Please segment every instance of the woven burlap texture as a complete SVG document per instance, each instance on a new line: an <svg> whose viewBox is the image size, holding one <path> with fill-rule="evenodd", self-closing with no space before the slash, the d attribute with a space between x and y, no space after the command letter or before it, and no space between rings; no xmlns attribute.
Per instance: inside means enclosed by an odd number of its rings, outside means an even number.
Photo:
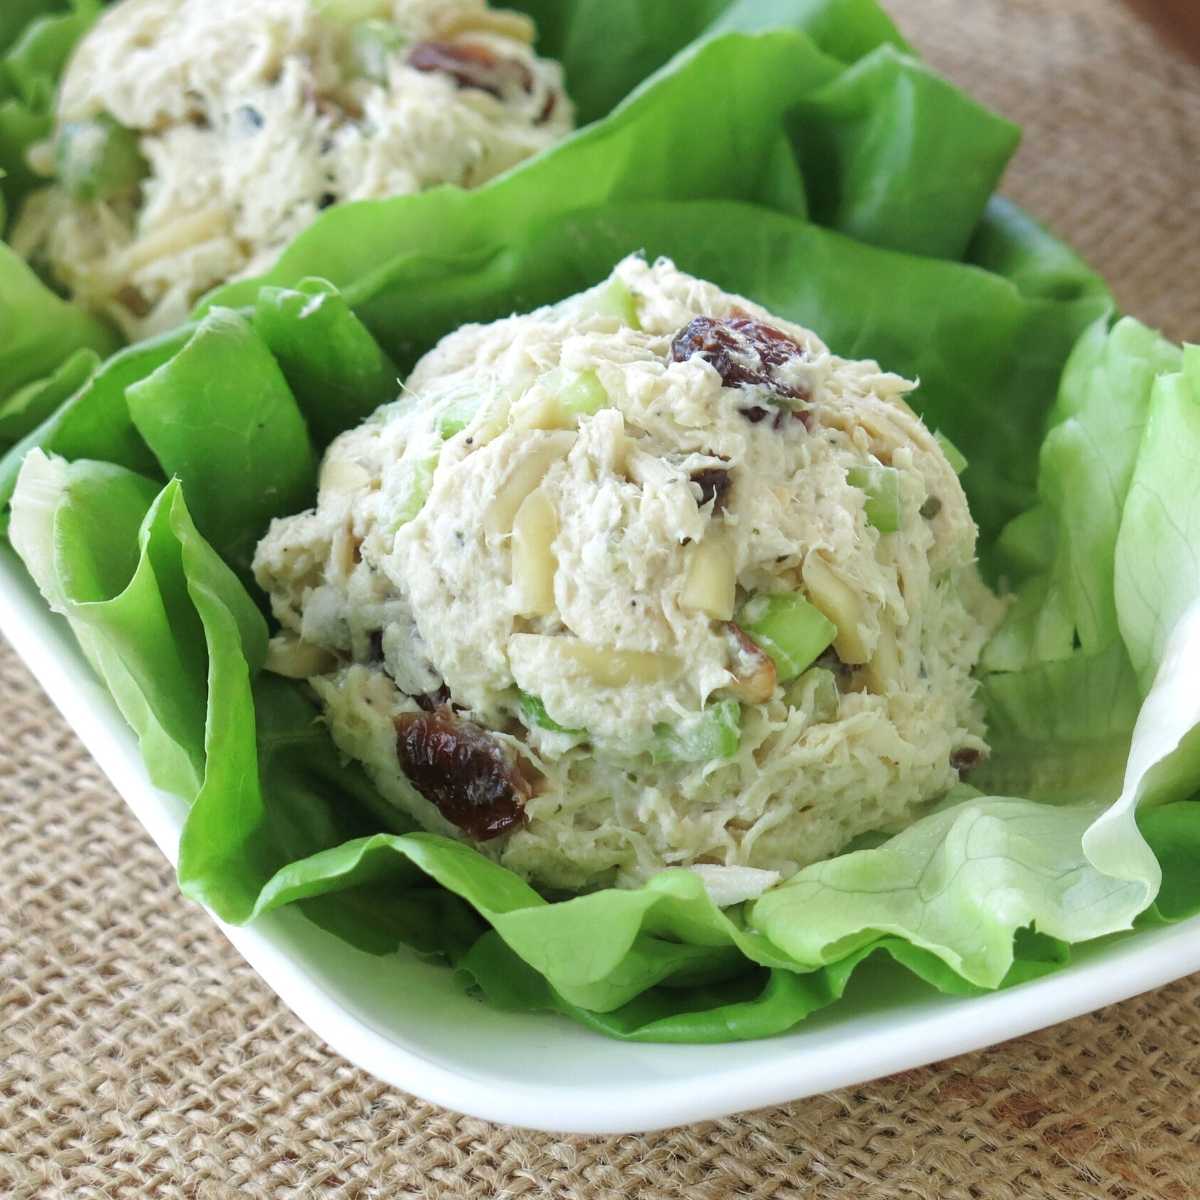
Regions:
<svg viewBox="0 0 1200 1200"><path fill-rule="evenodd" d="M1200 1195L1200 977L997 1048L787 1107L647 1137L565 1138L516 1131L453 1115L386 1088L334 1056L274 998L200 912L177 895L169 868L11 653L0 657L0 1191L7 1200L169 1197L181 1200L425 1197L441 1200L548 1196L560 1200L791 1198L966 1200L1129 1198L1179 1199ZM1123 306L1181 338L1200 334L1200 71L1175 58L1109 0L891 0L890 8L935 64L1026 126L1026 141L1006 187L1010 194L1067 235L1114 283Z"/></svg>

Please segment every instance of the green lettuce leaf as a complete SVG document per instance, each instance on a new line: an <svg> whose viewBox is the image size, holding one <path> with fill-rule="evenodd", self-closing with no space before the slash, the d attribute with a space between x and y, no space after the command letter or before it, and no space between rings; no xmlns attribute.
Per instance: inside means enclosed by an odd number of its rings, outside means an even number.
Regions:
<svg viewBox="0 0 1200 1200"><path fill-rule="evenodd" d="M973 777L975 784L997 795L1015 795L1051 802L1117 799L1140 702L1137 682L1123 644L1116 642L1098 654L1079 653L1065 659L1052 658L1017 672L985 674L981 690L986 709L991 757Z"/></svg>
<svg viewBox="0 0 1200 1200"><path fill-rule="evenodd" d="M810 217L818 223L884 247L956 259L963 257L984 208L1020 138L1018 129L975 103L936 74L888 46L869 55L800 103L787 120L808 189ZM971 137L971 153L966 153L959 135Z"/></svg>
<svg viewBox="0 0 1200 1200"><path fill-rule="evenodd" d="M319 447L325 445L346 428L355 425L398 395L401 381L399 370L332 284L322 279L301 280L296 289L264 287L257 296L253 325L278 362Z"/></svg>
<svg viewBox="0 0 1200 1200"><path fill-rule="evenodd" d="M632 249L673 256L682 267L755 297L817 330L841 354L873 357L923 382L919 403L931 422L945 431L974 464L966 480L978 522L991 535L1033 502L1037 448L1065 357L1082 330L1111 311L1111 300L1098 277L1029 220L987 198L1017 136L1011 126L965 98L891 45L864 47L851 68L805 33L778 29L758 34L728 34L691 46L603 119L532 162L469 194L453 189L331 209L293 243L264 277L219 288L208 304L250 305L263 285L292 287L314 274L335 283L403 372L427 346L465 321L488 320L556 299L605 278L614 261ZM736 102L711 104L711 79L726 79ZM871 253L876 246L905 256L888 261ZM958 265L964 250L986 270ZM913 253L931 259L927 267L913 264ZM838 270L841 288L826 286Z"/></svg>
<svg viewBox="0 0 1200 1200"><path fill-rule="evenodd" d="M1027 926L1065 942L1081 942L1128 928L1156 896L1162 878L1156 858L1137 830L1134 810L1143 778L1136 778L1131 796L1108 808L1093 804L1054 806L1027 800L987 797L967 801L920 820L876 849L847 853L807 868L753 903L749 922L799 961L816 965L834 962L890 933L931 952L971 983L984 987L999 987L1013 966L1016 931Z"/></svg>
<svg viewBox="0 0 1200 1200"><path fill-rule="evenodd" d="M73 0L70 13L43 15L30 22L5 52L0 66L9 84L31 112L50 112L53 107L59 78L77 42L96 20L101 10L100 0Z"/></svg>
<svg viewBox="0 0 1200 1200"><path fill-rule="evenodd" d="M1116 554L1116 588L1120 630L1140 679L1147 686L1162 658L1168 639L1200 593L1200 500L1195 481L1195 455L1200 448L1200 347L1186 347L1181 370L1155 379L1145 430L1121 522Z"/></svg>
<svg viewBox="0 0 1200 1200"><path fill-rule="evenodd" d="M1143 716L1172 753L1153 771L1158 800L1164 803L1189 797L1200 791L1200 691L1195 684L1196 661L1200 653L1200 505L1193 468L1200 446L1200 347L1187 346L1180 373L1160 376L1155 384L1146 427L1122 519L1116 553L1116 596L1121 633L1143 686L1150 685Z"/></svg>
<svg viewBox="0 0 1200 1200"><path fill-rule="evenodd" d="M48 136L52 130L53 123L50 114L32 111L17 97L0 95L0 219L0 233L5 231L9 219L15 215L24 196L41 182L26 162L26 154L30 147Z"/></svg>
<svg viewBox="0 0 1200 1200"><path fill-rule="evenodd" d="M50 292L27 265L6 246L0 243L0 401L5 400L16 391L57 371L67 359L81 349L91 349L102 355L110 354L120 343L107 326Z"/></svg>
<svg viewBox="0 0 1200 1200"><path fill-rule="evenodd" d="M261 880L291 860L376 828L391 815L359 773L344 767L308 700L295 686L273 677L255 679L266 653L267 626L258 608L233 572L196 530L177 480L163 486L119 466L82 460L72 463L34 450L23 467L10 538L52 608L68 619L81 647L137 735L153 782L193 803L181 850L183 888L229 913L256 902ZM225 880L224 891L209 897L207 880ZM263 801L264 789L274 796L275 805Z"/></svg>
<svg viewBox="0 0 1200 1200"><path fill-rule="evenodd" d="M180 479L197 526L224 558L246 572L255 546L270 518L304 508L315 489L316 461L305 422L279 364L249 322L231 310L213 309L181 349L149 375L124 389L129 417L167 476Z"/></svg>
<svg viewBox="0 0 1200 1200"><path fill-rule="evenodd" d="M1199 362L1131 321L1112 326L1108 289L1071 252L991 192L1015 132L908 58L890 23L870 0L695 1L666 10L620 0L534 1L545 47L562 55L584 110L603 119L491 185L332 209L290 247L267 277L222 289L195 325L123 351L93 371L89 322L61 336L58 310L22 276L12 327L29 331L15 352L11 435L23 439L0 461L0 502L13 498L10 537L51 605L64 614L138 737L153 780L191 804L179 854L182 888L228 921L245 921L286 903L374 954L405 944L455 965L463 983L502 1008L557 1011L615 1037L712 1042L777 1033L839 998L858 972L889 996L920 986L963 996L1039 976L1068 960L1069 944L1195 911L1200 828L1197 675L1200 517L1188 473L1200 450ZM556 300L604 277L619 257L642 248L815 329L839 354L876 359L920 381L914 402L971 460L965 477L987 567L1019 586L1011 616L990 649L982 685L994 750L976 785L900 833L807 869L751 904L720 910L691 872L667 871L641 887L551 901L468 846L405 827L354 766L342 762L303 687L261 673L268 629L244 580L249 553L271 517L312 499L315 449L392 395L396 378L449 329Z"/></svg>
<svg viewBox="0 0 1200 1200"><path fill-rule="evenodd" d="M125 349L112 356L78 391L0 459L0 506L9 504L24 459L34 448L69 459L88 458L119 465L151 477L163 477L159 465L132 422L126 401L126 388L151 374L185 346L193 330L189 327Z"/></svg>
<svg viewBox="0 0 1200 1200"><path fill-rule="evenodd" d="M52 133L52 115L59 78L77 41L88 30L103 8L103 0L7 0L0 15L0 233L4 230L4 214L14 215L23 196L40 182L27 165L25 156L31 146Z"/></svg>
<svg viewBox="0 0 1200 1200"><path fill-rule="evenodd" d="M8 0L0 12L0 52L7 52L35 19L67 8L65 0Z"/></svg>
<svg viewBox="0 0 1200 1200"><path fill-rule="evenodd" d="M677 0L669 5L646 4L641 0L519 0L510 6L528 13L538 25L538 51L563 63L567 89L576 106L578 123L585 124L601 117L688 44L710 34L734 31L751 32L783 27L804 29L825 53L844 63L851 63L883 44L908 49L896 28L874 0Z"/></svg>
<svg viewBox="0 0 1200 1200"><path fill-rule="evenodd" d="M206 733L210 705L220 701L210 690L205 631L190 593L192 585L226 610L225 643L208 646L217 672L245 673L265 657L267 626L227 566L194 530L176 482L160 493L158 484L116 465L84 461L70 463L32 451L22 471L23 503L14 510L9 537L52 608L67 617L84 651L139 738L151 778L159 787L193 798L206 772Z"/></svg>
<svg viewBox="0 0 1200 1200"><path fill-rule="evenodd" d="M1067 364L1047 434L1040 450L1039 498L1046 549L1053 561L1028 579L1004 625L989 646L983 662L989 670L1017 670L1029 664L1070 657L1077 647L1089 654L1101 653L1119 638L1113 578L1117 536L1156 379L1161 373L1179 369L1180 350L1137 322L1126 317L1110 331L1099 321L1080 341ZM1011 556L1006 567L1020 569Z"/></svg>
<svg viewBox="0 0 1200 1200"><path fill-rule="evenodd" d="M1200 874L1195 867L1200 858L1200 801L1189 800L1150 807L1139 812L1139 826L1163 869L1163 883L1154 905L1139 921L1143 925L1167 923L1181 920L1200 911Z"/></svg>
<svg viewBox="0 0 1200 1200"><path fill-rule="evenodd" d="M1141 666L1131 655L1139 645L1119 617L1117 587L1122 576L1117 534L1128 526L1137 545L1158 547L1163 537L1133 497L1134 480L1146 474L1148 461L1143 438L1156 396L1176 379L1184 355L1161 337L1128 317L1110 329L1101 321L1087 331L1069 359L1039 458L1038 504L1007 527L998 540L996 557L1011 578L1021 580L1008 616L981 656L994 754L978 779L987 787L1038 799L1116 798L1139 707L1162 660L1162 644L1144 649ZM1180 615L1162 609L1156 597L1149 606L1172 622Z"/></svg>
<svg viewBox="0 0 1200 1200"><path fill-rule="evenodd" d="M680 989L668 986L648 989L635 999L609 1012L599 1013L572 1005L515 954L497 934L491 933L480 938L458 965L460 976L497 1007L516 1011L543 1010L558 1012L604 1034L626 1040L675 1043L718 1042L764 1037L787 1031L810 1014L840 999L854 978L860 993L899 1002L934 990L960 996L978 995L983 990L965 981L940 960L900 938L881 938L817 972L803 973L782 969L751 971L724 982ZM1022 930L1017 937L1018 956L1005 985L1040 977L1067 962L1066 947L1045 936Z"/></svg>
<svg viewBox="0 0 1200 1200"><path fill-rule="evenodd" d="M1162 654L1155 679L1134 727L1121 795L1084 835L1083 846L1088 859L1110 876L1138 883L1148 879L1153 883L1145 902L1155 899L1161 879L1160 867L1140 834L1131 829L1138 807L1178 801L1194 794L1200 782L1200 698L1195 687L1196 672L1200 667L1200 601L1196 601L1176 624Z"/></svg>
<svg viewBox="0 0 1200 1200"><path fill-rule="evenodd" d="M0 404L0 443L16 442L35 430L88 382L100 363L100 356L89 347L77 351L63 362L53 374L28 384L14 392Z"/></svg>

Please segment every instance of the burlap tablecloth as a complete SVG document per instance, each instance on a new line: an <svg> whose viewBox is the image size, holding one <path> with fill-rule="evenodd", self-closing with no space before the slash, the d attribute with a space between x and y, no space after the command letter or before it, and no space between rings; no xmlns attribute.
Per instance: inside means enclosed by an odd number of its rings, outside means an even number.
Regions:
<svg viewBox="0 0 1200 1200"><path fill-rule="evenodd" d="M565 1200L786 1198L981 1200L1200 1196L1200 976L996 1049L774 1110L646 1137L566 1138L520 1132L456 1116L382 1086L334 1056L279 1003L200 912L178 896L167 865L9 650L0 659L0 1195L8 1200L165 1197L498 1198L548 1196ZM1010 194L1066 234L1112 280L1125 307L1179 337L1200 336L1200 70L1169 54L1112 0L891 0L890 8L935 64L1026 126L1027 138L1007 185Z"/></svg>

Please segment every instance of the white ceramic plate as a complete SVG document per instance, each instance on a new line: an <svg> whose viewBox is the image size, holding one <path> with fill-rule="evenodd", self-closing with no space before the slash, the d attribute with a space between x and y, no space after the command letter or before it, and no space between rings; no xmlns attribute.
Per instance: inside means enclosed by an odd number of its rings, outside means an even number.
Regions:
<svg viewBox="0 0 1200 1200"><path fill-rule="evenodd" d="M352 949L291 911L281 911L244 928L220 928L283 1002L344 1057L388 1083L441 1105L495 1121L558 1132L623 1133L665 1127L805 1097L999 1042L1115 1002L1200 969L1200 918L1082 950L1073 966L1045 979L985 997L958 1001L932 994L915 982L897 997L894 972L887 976L886 995L869 962L857 972L844 1003L811 1018L791 1034L759 1042L711 1046L640 1045L612 1041L554 1016L498 1013L468 998L453 985L450 972L402 954L380 960ZM0 550L0 630L10 640L168 859L174 862L185 810L181 801L154 788L145 775L134 738L79 653L65 622L51 615L10 549Z"/></svg>

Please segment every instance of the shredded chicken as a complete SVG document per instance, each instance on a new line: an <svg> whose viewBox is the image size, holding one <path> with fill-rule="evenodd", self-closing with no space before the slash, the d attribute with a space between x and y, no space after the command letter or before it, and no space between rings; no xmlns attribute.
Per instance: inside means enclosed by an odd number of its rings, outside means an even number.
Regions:
<svg viewBox="0 0 1200 1200"><path fill-rule="evenodd" d="M955 784L961 764L987 752L971 671L999 608L974 571L975 530L961 486L941 447L904 400L913 385L872 363L839 359L812 333L674 268L627 258L604 285L547 309L452 333L416 366L403 397L331 445L316 510L275 522L258 549L255 572L296 652L313 645L338 656L337 664L311 677L339 746L366 765L382 792L431 830L468 836L404 778L397 756L395 722L441 688L453 711L520 757L532 785L521 820L479 848L530 879L563 888L635 883L667 865L757 869L731 877L721 895L738 894L837 852L862 832L900 827ZM781 596L813 635L805 661L792 662L756 624Z"/></svg>

